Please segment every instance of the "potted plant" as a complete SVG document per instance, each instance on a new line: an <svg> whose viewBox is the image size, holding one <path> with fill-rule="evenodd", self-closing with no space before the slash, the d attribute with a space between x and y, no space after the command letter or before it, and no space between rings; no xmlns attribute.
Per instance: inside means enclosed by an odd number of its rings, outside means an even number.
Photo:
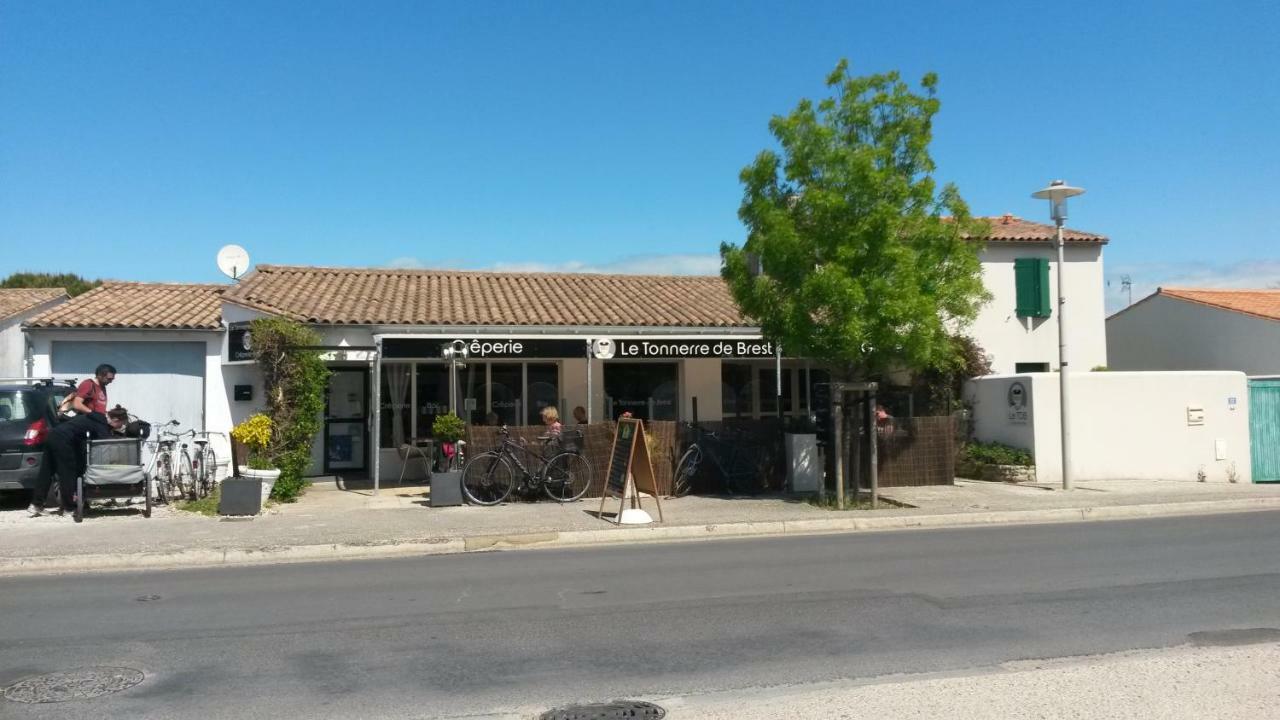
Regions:
<svg viewBox="0 0 1280 720"><path fill-rule="evenodd" d="M239 466L239 471L242 476L261 481L263 502L267 500L281 472L275 465L270 456L268 450L272 435L273 424L269 416L257 412L233 428L231 433L233 438L248 449L247 464Z"/></svg>
<svg viewBox="0 0 1280 720"><path fill-rule="evenodd" d="M435 473L431 480L430 503L432 507L460 505L462 501L461 490L461 472L455 461L458 456L457 444L465 435L465 422L454 413L437 415L432 424L432 433L438 447L438 451L443 457L442 465L444 472Z"/></svg>

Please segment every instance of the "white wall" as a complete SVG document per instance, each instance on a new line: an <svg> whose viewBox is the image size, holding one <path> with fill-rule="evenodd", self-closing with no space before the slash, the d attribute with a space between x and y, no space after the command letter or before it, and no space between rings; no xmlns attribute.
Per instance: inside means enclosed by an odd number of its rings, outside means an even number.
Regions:
<svg viewBox="0 0 1280 720"><path fill-rule="evenodd" d="M64 296L40 304L26 311L0 321L0 377L9 377L18 378L35 376L29 375L26 360L27 339L20 324L66 301L68 297Z"/></svg>
<svg viewBox="0 0 1280 720"><path fill-rule="evenodd" d="M1017 363L1047 362L1051 371L1058 368L1057 293L1056 251L1049 243L988 243L981 254L983 282L993 299L981 309L977 318L964 332L972 336L992 358L992 372L998 374L1014 373ZM1066 265L1064 273L1067 290L1067 317L1068 361L1074 370L1087 371L1094 367L1107 364L1107 350L1102 245L1067 244L1065 249ZM1019 318L1016 313L1016 288L1014 261L1019 258L1044 258L1050 261L1050 300L1055 314L1047 318Z"/></svg>
<svg viewBox="0 0 1280 720"><path fill-rule="evenodd" d="M1235 370L1250 375L1280 375L1280 322L1263 319L1162 295L1154 295L1105 320L1111 368L1117 370Z"/></svg>
<svg viewBox="0 0 1280 720"><path fill-rule="evenodd" d="M700 422L712 422L721 420L723 411L722 395L721 360L714 358L709 359L700 358L682 360L681 396L680 419L685 420L693 419L692 400L696 396L698 400L698 418Z"/></svg>
<svg viewBox="0 0 1280 720"><path fill-rule="evenodd" d="M1247 378L1239 372L1100 372L1071 374L1070 383L1073 478L1078 481L1128 479L1196 480L1201 469L1209 482L1228 482L1233 471L1238 482L1251 483ZM965 398L974 404L975 437L982 441L997 441L1034 452L1038 482L1061 483L1059 377L1055 372L1013 376L989 376L969 381ZM1019 380L1028 388L1030 419L1025 426L1009 420L1008 388ZM1203 412L1203 425L1188 424L1188 407L1200 407Z"/></svg>

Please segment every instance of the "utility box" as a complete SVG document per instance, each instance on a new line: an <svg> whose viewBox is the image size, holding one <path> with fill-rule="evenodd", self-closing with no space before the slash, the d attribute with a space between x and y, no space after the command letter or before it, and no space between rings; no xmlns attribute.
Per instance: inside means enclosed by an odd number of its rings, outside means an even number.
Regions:
<svg viewBox="0 0 1280 720"><path fill-rule="evenodd" d="M787 483L792 493L817 493L820 489L823 477L823 464L819 456L817 434L805 434L787 433L785 437L785 443L787 467Z"/></svg>
<svg viewBox="0 0 1280 720"><path fill-rule="evenodd" d="M237 515L256 515L260 513L262 508L262 481L256 478L228 477L220 483L220 498L218 511L220 515L232 516Z"/></svg>

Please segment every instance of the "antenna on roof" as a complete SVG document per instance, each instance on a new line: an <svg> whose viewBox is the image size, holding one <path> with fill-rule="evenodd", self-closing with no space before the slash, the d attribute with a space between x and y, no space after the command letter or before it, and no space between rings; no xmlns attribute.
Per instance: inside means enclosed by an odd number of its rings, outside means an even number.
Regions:
<svg viewBox="0 0 1280 720"><path fill-rule="evenodd" d="M1132 283L1130 275L1126 274L1120 276L1121 286L1121 291L1127 294L1127 306L1132 304Z"/></svg>
<svg viewBox="0 0 1280 720"><path fill-rule="evenodd" d="M233 244L222 246L217 255L217 263L221 272L235 281L247 271L249 264L249 255L243 247Z"/></svg>

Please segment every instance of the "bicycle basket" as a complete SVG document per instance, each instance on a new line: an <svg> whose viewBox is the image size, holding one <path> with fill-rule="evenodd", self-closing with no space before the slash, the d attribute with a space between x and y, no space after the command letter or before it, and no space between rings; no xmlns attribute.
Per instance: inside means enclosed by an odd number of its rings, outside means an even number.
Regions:
<svg viewBox="0 0 1280 720"><path fill-rule="evenodd" d="M568 452L581 453L584 442L584 432L577 430L563 430L559 437L559 444L562 450Z"/></svg>

